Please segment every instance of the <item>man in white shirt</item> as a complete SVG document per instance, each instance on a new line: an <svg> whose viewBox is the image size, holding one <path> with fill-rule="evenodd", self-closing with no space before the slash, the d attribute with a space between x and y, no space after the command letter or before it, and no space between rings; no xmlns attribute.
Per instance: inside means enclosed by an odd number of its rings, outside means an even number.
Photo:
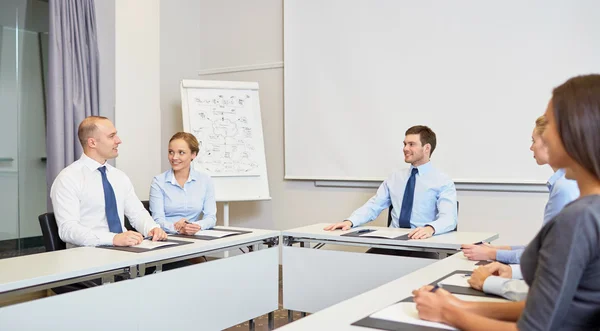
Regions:
<svg viewBox="0 0 600 331"><path fill-rule="evenodd" d="M145 236L155 241L167 239L167 235L153 220L136 195L130 179L120 170L108 164L106 160L118 157L118 147L121 141L112 122L105 117L91 116L83 120L78 129L78 136L84 151L81 158L62 170L53 183L50 194L59 231L60 238L67 243L67 247L111 245L118 246L133 246L141 243ZM124 215L128 217L131 224L138 232L125 230Z"/></svg>

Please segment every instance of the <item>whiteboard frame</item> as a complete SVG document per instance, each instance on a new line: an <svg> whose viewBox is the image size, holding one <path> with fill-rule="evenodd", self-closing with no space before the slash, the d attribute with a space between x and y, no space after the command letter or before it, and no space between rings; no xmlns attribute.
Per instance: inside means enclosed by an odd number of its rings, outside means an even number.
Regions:
<svg viewBox="0 0 600 331"><path fill-rule="evenodd" d="M212 177L215 184L215 197L217 202L250 201L262 201L271 200L270 192L268 182L268 176L264 138L264 133L262 123L262 117L260 107L259 84L256 82L230 81L202 80L181 80L180 86L183 128L185 132L190 132L190 112L188 102L188 89L192 88L199 89L214 89L237 90L249 90L256 91L255 110L256 120L256 127L260 132L262 147L262 159L263 165L259 175L248 176ZM228 182L239 181L241 185L248 185L248 183L243 183L243 179L256 178L260 178L259 184L266 186L257 188L257 194L250 196L235 196L235 193L231 198L227 198L219 194L219 187L220 182ZM262 188L263 193L259 192Z"/></svg>

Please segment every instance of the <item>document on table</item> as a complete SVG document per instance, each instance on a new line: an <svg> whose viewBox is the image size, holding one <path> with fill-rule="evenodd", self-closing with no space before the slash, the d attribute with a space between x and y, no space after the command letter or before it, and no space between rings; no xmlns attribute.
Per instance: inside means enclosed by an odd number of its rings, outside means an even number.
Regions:
<svg viewBox="0 0 600 331"><path fill-rule="evenodd" d="M143 240L140 244L133 246L132 247L150 250L153 249L165 246L174 245L178 245L175 242L161 241Z"/></svg>
<svg viewBox="0 0 600 331"><path fill-rule="evenodd" d="M470 274L467 274L457 273L444 279L437 283L443 286L444 285L451 285L470 288L468 281L470 278Z"/></svg>
<svg viewBox="0 0 600 331"><path fill-rule="evenodd" d="M216 230L201 230L203 231L199 231L194 235L199 236L204 236L218 238L239 234L239 232L222 231Z"/></svg>
<svg viewBox="0 0 600 331"><path fill-rule="evenodd" d="M417 325L450 330L457 330L456 328L440 323L427 321L420 319L414 302L399 302L399 303L389 306L369 316L372 318Z"/></svg>
<svg viewBox="0 0 600 331"><path fill-rule="evenodd" d="M359 236L372 237L378 237L392 239L396 238L405 234L405 233L400 232L396 231L384 230L378 230L374 231L362 234L359 234Z"/></svg>
<svg viewBox="0 0 600 331"><path fill-rule="evenodd" d="M400 302L387 307L369 316L370 318L386 320L395 322L426 326L434 328L453 330L458 330L455 328L441 323L426 321L419 318L415 302ZM491 302L508 302L507 300L500 298L478 297L463 295L454 295L459 299L466 301Z"/></svg>

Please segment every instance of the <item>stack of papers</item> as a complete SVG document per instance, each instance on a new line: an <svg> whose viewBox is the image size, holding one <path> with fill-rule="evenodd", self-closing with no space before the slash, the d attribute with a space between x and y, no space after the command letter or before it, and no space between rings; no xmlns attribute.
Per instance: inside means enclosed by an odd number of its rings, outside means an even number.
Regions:
<svg viewBox="0 0 600 331"><path fill-rule="evenodd" d="M218 238L226 237L227 236L239 234L238 232L223 231L215 230L203 230L198 232L194 235L199 236L204 236Z"/></svg>
<svg viewBox="0 0 600 331"><path fill-rule="evenodd" d="M462 274L458 273L460 274L455 274L442 280L443 281L441 281L437 283L443 286L444 285L450 285L464 287L470 288L468 281L470 278L470 274Z"/></svg>
<svg viewBox="0 0 600 331"><path fill-rule="evenodd" d="M455 328L441 323L426 321L419 318L415 302L400 302L387 307L369 316L372 318L385 320L402 323L406 323L416 325L420 325L435 328L453 330L458 330ZM507 302L507 300L499 298L479 297L464 295L454 295L459 299L466 301L491 302Z"/></svg>
<svg viewBox="0 0 600 331"><path fill-rule="evenodd" d="M392 321L396 322L405 323L449 330L458 330L455 328L441 323L426 321L420 319L414 302L401 302L383 309L369 316L372 318Z"/></svg>
<svg viewBox="0 0 600 331"><path fill-rule="evenodd" d="M396 238L405 234L405 233L397 231L383 230L377 230L375 231L369 232L361 234L358 235L361 236L376 237L392 239Z"/></svg>
<svg viewBox="0 0 600 331"><path fill-rule="evenodd" d="M177 245L177 243L164 241L143 240L141 243L133 247L151 250L157 248L165 246L173 245Z"/></svg>

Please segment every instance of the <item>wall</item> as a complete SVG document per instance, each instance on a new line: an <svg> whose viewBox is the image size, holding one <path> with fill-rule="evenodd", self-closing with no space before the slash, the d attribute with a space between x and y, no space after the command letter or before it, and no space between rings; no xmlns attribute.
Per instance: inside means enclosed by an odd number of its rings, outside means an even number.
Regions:
<svg viewBox="0 0 600 331"><path fill-rule="evenodd" d="M120 0L115 2L115 123L120 137L123 142L119 148L119 156L116 160L116 166L125 172L131 180L140 199L148 199L151 178L160 172L160 110L159 41L159 0Z"/></svg>
<svg viewBox="0 0 600 331"><path fill-rule="evenodd" d="M173 133L182 129L179 84L180 79L201 79L257 81L260 85L261 106L270 189L272 201L258 202L232 203L230 218L233 225L284 230L317 222L329 222L343 219L375 193L375 189L318 187L309 181L284 181L283 104L283 69L276 69L198 76L200 70L278 62L283 60L283 5L281 0L263 0L250 2L241 0L213 1L200 0L161 1L160 11L161 27L161 59L160 63L161 81L160 95L162 132L161 137L161 149L165 152L168 140ZM460 210L459 221L460 229L466 231L489 231L500 232L501 238L500 243L520 243L531 239L541 224L547 193L482 192L459 191ZM163 171L169 168L165 153L161 151L161 165ZM383 212L374 224L384 225L386 217Z"/></svg>

